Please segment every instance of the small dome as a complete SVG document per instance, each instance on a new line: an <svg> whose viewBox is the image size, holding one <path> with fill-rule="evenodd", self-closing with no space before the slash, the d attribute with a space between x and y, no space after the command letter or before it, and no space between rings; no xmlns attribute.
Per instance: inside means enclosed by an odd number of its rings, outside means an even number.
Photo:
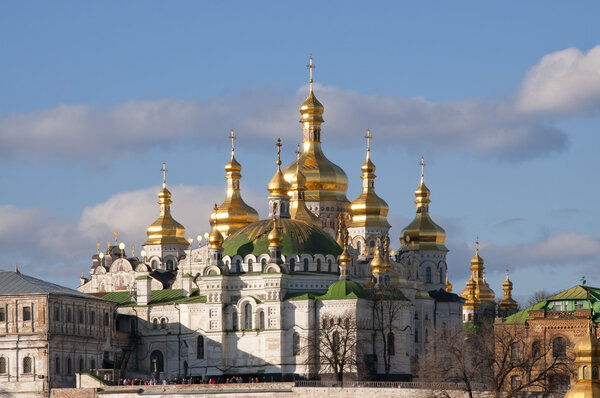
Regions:
<svg viewBox="0 0 600 398"><path fill-rule="evenodd" d="M324 107L316 97L312 89L311 89L307 98L301 105L299 110L301 114L301 118L300 122L311 121L324 122L322 115L324 111Z"/></svg>
<svg viewBox="0 0 600 398"><path fill-rule="evenodd" d="M173 244L182 245L186 247L190 245L185 238L185 230L184 226L176 221L172 216L170 212L170 205L172 204L170 191L163 184L163 188L158 192L158 203L160 206L160 215L156 221L147 228L147 239L144 245Z"/></svg>
<svg viewBox="0 0 600 398"><path fill-rule="evenodd" d="M318 296L317 299L321 300L334 299L351 299L366 298L367 296L364 290L360 285L353 281L347 280L337 281L330 285L326 294L322 296Z"/></svg>
<svg viewBox="0 0 600 398"><path fill-rule="evenodd" d="M237 172L237 173L241 172L242 167L240 163L236 160L233 151L229 162L225 165L225 168L226 172Z"/></svg>
<svg viewBox="0 0 600 398"><path fill-rule="evenodd" d="M276 220L273 220L273 227L267 238L269 243L269 247L276 247L281 246L281 244L283 240L283 236L278 228Z"/></svg>
<svg viewBox="0 0 600 398"><path fill-rule="evenodd" d="M222 235L216 227L214 227L209 237L209 243L211 248L213 249L217 249L222 248L224 240L223 236Z"/></svg>

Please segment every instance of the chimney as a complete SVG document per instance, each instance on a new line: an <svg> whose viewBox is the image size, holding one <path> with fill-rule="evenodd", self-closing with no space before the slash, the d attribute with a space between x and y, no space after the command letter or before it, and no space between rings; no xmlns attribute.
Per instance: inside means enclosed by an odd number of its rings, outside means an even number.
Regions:
<svg viewBox="0 0 600 398"><path fill-rule="evenodd" d="M192 293L193 283L194 278L191 274L187 273L182 276L183 296L186 297L190 297Z"/></svg>
<svg viewBox="0 0 600 398"><path fill-rule="evenodd" d="M137 292L136 301L138 305L148 305L151 300L151 290L152 278L147 275L143 275L136 278L136 288Z"/></svg>

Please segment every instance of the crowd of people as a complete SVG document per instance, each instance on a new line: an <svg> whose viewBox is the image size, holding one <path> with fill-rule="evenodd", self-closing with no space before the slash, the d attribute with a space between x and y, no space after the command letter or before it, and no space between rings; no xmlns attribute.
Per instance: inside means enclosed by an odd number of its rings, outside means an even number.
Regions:
<svg viewBox="0 0 600 398"><path fill-rule="evenodd" d="M239 376L223 377L219 376L202 378L203 377L191 377L175 378L170 379L168 378L146 378L148 379L140 378L125 378L120 380L120 385L165 385L188 384L221 384L244 383L259 383L272 382L273 380L269 380L265 377L243 377Z"/></svg>

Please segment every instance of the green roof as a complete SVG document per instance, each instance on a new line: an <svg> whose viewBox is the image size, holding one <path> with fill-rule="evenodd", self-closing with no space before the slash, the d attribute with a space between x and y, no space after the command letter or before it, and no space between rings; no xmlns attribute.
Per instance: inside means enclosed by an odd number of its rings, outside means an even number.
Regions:
<svg viewBox="0 0 600 398"><path fill-rule="evenodd" d="M287 293L285 297L284 296L284 301L306 300L310 299L314 300L316 296L317 296L321 293L305 292L297 292L293 293Z"/></svg>
<svg viewBox="0 0 600 398"><path fill-rule="evenodd" d="M544 310L553 311L554 302L562 302L567 301L567 311L571 311L575 310L574 301L582 301L581 305L581 309L589 309L587 301L589 291L589 298L592 305L592 317L595 323L600 321L600 289L592 287L580 285L576 285L566 290L556 294L535 304L504 319L503 323L514 324L525 323L529 316L529 311L538 310Z"/></svg>
<svg viewBox="0 0 600 398"><path fill-rule="evenodd" d="M328 233L317 227L302 221L290 219L280 219L278 223L283 236L282 249L282 255L298 254L296 255L308 254L312 255L321 254L325 256L329 254L337 257L343 251L340 247L331 237ZM223 256L230 256L239 255L243 257L249 254L259 255L269 253L267 237L273 226L272 220L262 220L247 225L237 230L227 237L223 245Z"/></svg>
<svg viewBox="0 0 600 398"><path fill-rule="evenodd" d="M367 298L367 295L361 286L357 283L349 280L343 281L337 281L330 285L326 294L316 297L316 299L321 300L348 299Z"/></svg>
<svg viewBox="0 0 600 398"><path fill-rule="evenodd" d="M150 276L146 275L142 275L135 278L137 280L142 280L153 279Z"/></svg>
<svg viewBox="0 0 600 398"><path fill-rule="evenodd" d="M154 305L174 303L191 303L206 302L206 297L204 296L198 295L198 289L193 289L191 297L184 297L183 293L183 289L165 289L161 290L153 290L149 305ZM133 306L137 305L131 298L129 291L119 291L115 292L110 292L101 297L104 299L115 302L120 306Z"/></svg>

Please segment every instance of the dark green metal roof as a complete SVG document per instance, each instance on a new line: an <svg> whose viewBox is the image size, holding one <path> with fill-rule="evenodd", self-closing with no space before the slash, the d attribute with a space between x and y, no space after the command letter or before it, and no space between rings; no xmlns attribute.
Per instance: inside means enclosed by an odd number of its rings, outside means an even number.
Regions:
<svg viewBox="0 0 600 398"><path fill-rule="evenodd" d="M368 298L367 294L361 286L357 283L353 281L346 280L344 281L337 281L330 285L326 294L316 297L317 300L349 299Z"/></svg>
<svg viewBox="0 0 600 398"><path fill-rule="evenodd" d="M325 256L330 254L337 257L342 251L338 244L323 230L303 221L288 219L280 219L278 223L283 236L282 249L282 255L297 254L297 255L308 254L312 255L321 254ZM227 237L223 245L223 256L230 256L239 255L243 257L249 254L253 254L257 256L261 254L268 254L268 241L267 237L273 226L272 220L262 220L247 225L237 230Z"/></svg>
<svg viewBox="0 0 600 398"><path fill-rule="evenodd" d="M151 302L147 305L155 305L175 303L199 303L206 302L206 297L198 294L198 289L193 289L190 297L184 297L183 293L183 289L165 289L163 290L153 290L151 293ZM133 306L137 305L131 298L129 291L119 291L115 292L108 292L101 298L115 302L120 306Z"/></svg>

